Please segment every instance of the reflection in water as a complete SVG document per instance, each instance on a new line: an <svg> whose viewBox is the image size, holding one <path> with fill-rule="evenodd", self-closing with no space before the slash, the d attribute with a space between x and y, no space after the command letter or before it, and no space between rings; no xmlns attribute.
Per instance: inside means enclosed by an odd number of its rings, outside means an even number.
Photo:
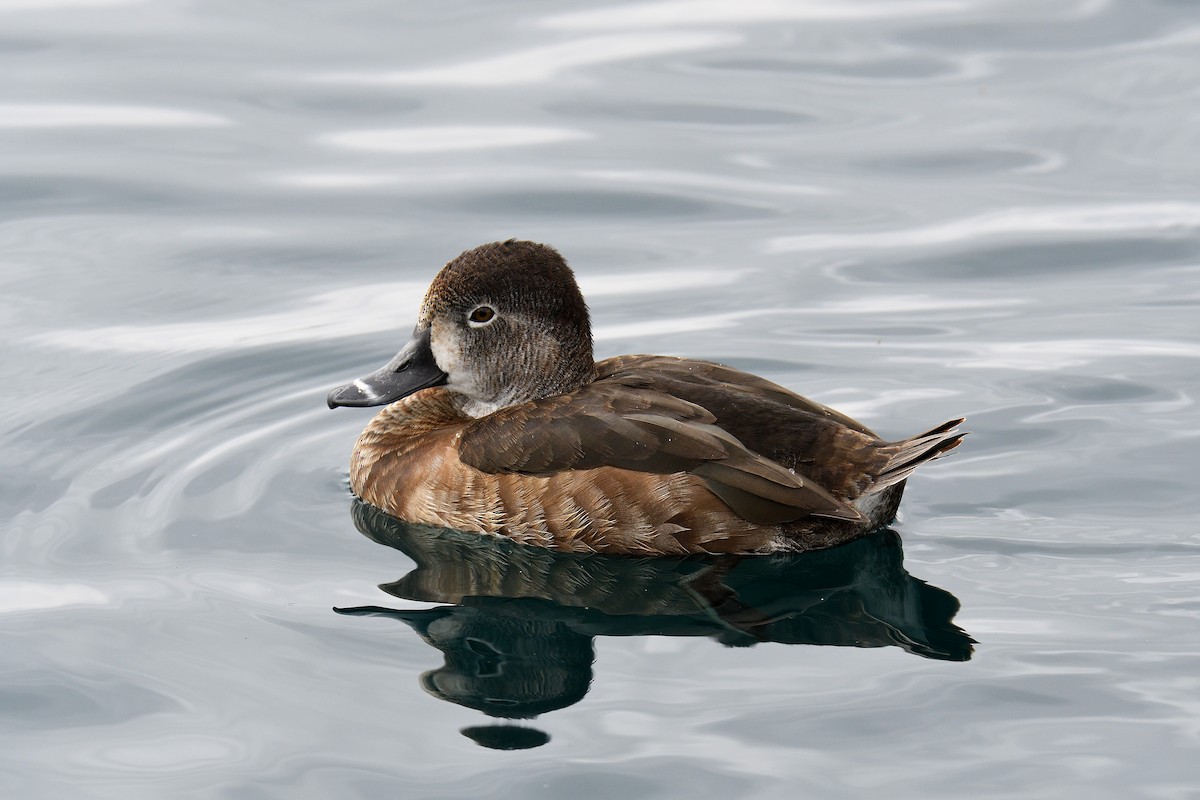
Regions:
<svg viewBox="0 0 1200 800"><path fill-rule="evenodd" d="M372 606L336 610L346 614L388 616L405 622L444 655L445 665L420 677L423 688L434 696L504 719L525 719L574 704L584 697L591 683L595 636L707 636L727 646L749 646L764 642L865 647L895 646L927 658L965 662L971 657L973 640L951 621L960 607L955 596L912 577L904 569L899 536L887 529L834 549L800 554L750 557L644 558L560 553L475 534L407 524L356 500L353 511L357 528L371 539L404 552L417 564L413 571L381 589L399 598L446 604L422 610L396 610ZM549 736L531 728L503 725L468 728L462 732L484 746L507 749L544 745Z"/></svg>

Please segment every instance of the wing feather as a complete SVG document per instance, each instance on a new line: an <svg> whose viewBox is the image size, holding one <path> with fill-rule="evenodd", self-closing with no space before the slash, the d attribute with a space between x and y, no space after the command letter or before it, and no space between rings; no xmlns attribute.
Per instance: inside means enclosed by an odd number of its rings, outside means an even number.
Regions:
<svg viewBox="0 0 1200 800"><path fill-rule="evenodd" d="M606 466L661 475L689 473L697 476L740 517L759 524L779 524L812 515L859 521L862 515L812 481L752 451L728 431L716 425L716 418L702 406L639 384L624 386L617 377L589 385L572 394L503 409L465 426L458 446L461 461L484 472L546 475L567 470L587 470Z"/></svg>

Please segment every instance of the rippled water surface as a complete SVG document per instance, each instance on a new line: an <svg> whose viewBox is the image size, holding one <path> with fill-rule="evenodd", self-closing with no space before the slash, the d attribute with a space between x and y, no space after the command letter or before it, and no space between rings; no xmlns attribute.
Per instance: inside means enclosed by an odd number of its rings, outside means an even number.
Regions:
<svg viewBox="0 0 1200 800"><path fill-rule="evenodd" d="M1 383L0 796L44 798L613 797L1195 797L1200 781L1200 553L1195 512L1200 379L1200 7L1186 2L895 0L596 3L303 3L88 0L0 0L0 317L5 343ZM720 564L554 557L398 525L353 505L346 483L349 448L371 412L325 408L324 392L394 354L436 269L462 249L511 235L555 243L578 271L597 326L597 355L657 351L732 362L850 413L895 439L964 413L973 432L965 446L912 479L896 531L809 558Z"/></svg>

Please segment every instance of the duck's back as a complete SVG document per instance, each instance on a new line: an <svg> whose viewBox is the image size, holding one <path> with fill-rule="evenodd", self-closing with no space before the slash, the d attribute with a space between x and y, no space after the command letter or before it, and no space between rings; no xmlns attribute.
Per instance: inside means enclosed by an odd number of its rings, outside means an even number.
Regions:
<svg viewBox="0 0 1200 800"><path fill-rule="evenodd" d="M844 536L886 525L894 519L907 477L923 464L940 457L957 447L965 435L956 428L965 420L956 418L904 440L886 441L854 419L757 376L717 363L661 356L631 355L614 357L597 364L597 385L612 381L631 386L643 386L695 404L713 415L716 424L736 437L748 449L800 475L860 512L863 517L849 527L841 520L799 519L782 527L796 549L809 549L836 543Z"/></svg>
<svg viewBox="0 0 1200 800"><path fill-rule="evenodd" d="M721 364L687 359L647 355L624 355L597 363L597 385L610 381L629 386L640 386L685 400L708 410L716 419L716 424L737 438L748 449L803 475L841 499L853 500L871 487L874 477L884 470L889 458L885 443L867 427L847 416L757 376Z"/></svg>

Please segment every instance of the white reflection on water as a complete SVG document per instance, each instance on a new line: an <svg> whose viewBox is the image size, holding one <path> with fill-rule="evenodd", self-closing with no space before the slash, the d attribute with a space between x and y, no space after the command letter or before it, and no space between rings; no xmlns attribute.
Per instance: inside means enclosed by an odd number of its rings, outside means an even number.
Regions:
<svg viewBox="0 0 1200 800"><path fill-rule="evenodd" d="M804 309L806 314L862 315L867 317L886 314L914 314L927 311L950 311L959 312L970 309L1000 308L1028 304L1028 300L1022 298L1002 297L983 299L972 299L918 295L895 294L891 295L874 295L827 302Z"/></svg>
<svg viewBox="0 0 1200 800"><path fill-rule="evenodd" d="M858 390L836 390L825 393L821 400L839 411L859 419L870 419L881 415L884 409L891 407L910 408L920 408L929 405L928 401L940 398L952 398L960 395L959 390L934 387L920 387L883 390L869 397L862 397Z"/></svg>
<svg viewBox="0 0 1200 800"><path fill-rule="evenodd" d="M0 103L0 129L100 127L210 127L231 125L231 121L218 115L182 109L146 106L73 104Z"/></svg>
<svg viewBox="0 0 1200 800"><path fill-rule="evenodd" d="M389 186L401 183L405 180L403 176L383 173L350 173L346 172L336 173L301 173L282 175L274 180L283 185L311 189L358 189Z"/></svg>
<svg viewBox="0 0 1200 800"><path fill-rule="evenodd" d="M174 771L194 770L207 766L243 760L246 756L246 748L237 742L223 736L190 734L155 737L153 741L140 738L125 742L95 744L85 748L79 760L101 768L112 768L152 774L168 769Z"/></svg>
<svg viewBox="0 0 1200 800"><path fill-rule="evenodd" d="M810 234L771 238L764 249L769 253L836 250L841 249L885 249L950 244L1000 235L1054 233L1105 233L1148 230L1161 231L1176 228L1187 229L1200 227L1200 203L1134 203L1130 204L1063 206L1048 208L1013 208L921 227L871 233L861 232L846 234Z"/></svg>
<svg viewBox="0 0 1200 800"><path fill-rule="evenodd" d="M6 613L66 607L67 606L108 605L111 597L92 587L76 583L63 583L55 584L26 581L0 583L0 613Z"/></svg>
<svg viewBox="0 0 1200 800"><path fill-rule="evenodd" d="M782 21L827 21L895 18L952 13L964 10L969 4L944 0L918 0L914 2L851 2L847 0L808 0L802 3L791 0L744 0L735 4L718 0L667 0L663 2L632 4L552 16L542 20L542 27L557 29L581 29L585 30L690 25L735 24Z"/></svg>
<svg viewBox="0 0 1200 800"><path fill-rule="evenodd" d="M435 169L422 164L404 164L403 170L391 171L380 169L359 172L337 169L314 171L296 171L264 176L267 183L313 190L332 190L369 189L385 187L397 190L446 193L447 189L462 184L514 184L542 191L546 185L591 187L600 183L613 184L635 192L644 192L648 186L658 191L678 190L678 197L690 199L708 197L726 199L732 195L747 199L827 196L841 194L827 187L809 184L755 179L684 170L546 169L533 164L516 169L506 165L483 162L458 170L451 165L438 165ZM409 135L420 128L386 132ZM358 149L368 148L339 141L335 143ZM332 137L356 135L363 132L346 132ZM382 145L377 151L399 152ZM488 140L487 148L498 143Z"/></svg>
<svg viewBox="0 0 1200 800"><path fill-rule="evenodd" d="M742 280L748 271L732 269L710 269L696 268L685 272L671 271L660 271L626 275L604 275L578 276L578 282L585 297L616 296L635 296L652 292L672 292L680 288L695 287L714 287L734 284Z"/></svg>
<svg viewBox="0 0 1200 800"><path fill-rule="evenodd" d="M140 353L220 350L273 344L321 340L329 337L348 336L396 328L398 324L398 309L412 308L414 318L416 306L426 287L417 283L391 283L337 290L316 295L303 310L226 319L156 325L120 325L92 329L57 330L33 338L33 342L72 349Z"/></svg>
<svg viewBox="0 0 1200 800"><path fill-rule="evenodd" d="M734 312L671 318L667 319L651 319L616 325L599 325L594 327L593 334L596 341L623 339L638 339L646 337L689 332L710 331L731 326L741 319L759 316L767 312L751 309Z"/></svg>
<svg viewBox="0 0 1200 800"><path fill-rule="evenodd" d="M1047 339L1023 342L998 342L976 343L969 347L954 344L950 348L963 354L957 357L940 356L943 364L963 368L1028 370L1038 372L1076 368L1106 360L1127 360L1131 358L1162 357L1191 359L1200 358L1200 344L1167 340L1099 339Z"/></svg>
<svg viewBox="0 0 1200 800"><path fill-rule="evenodd" d="M333 146L359 150L415 154L475 150L490 150L501 147L526 146L587 139L592 135L582 131L563 128L508 126L449 126L440 127L349 131L322 136L318 141Z"/></svg>
<svg viewBox="0 0 1200 800"><path fill-rule="evenodd" d="M216 351L266 345L317 341L380 332L403 333L404 326L415 320L418 305L428 285L414 281L354 286L317 294L304 307L292 311L236 318L153 325L122 325L85 329L60 329L32 337L31 342L73 350L136 353ZM586 296L596 297L674 292L686 287L731 285L742 279L745 271L697 269L581 278L580 283ZM760 312L744 310L738 313L665 319L595 329L597 340L653 333L707 330L725 326L735 319Z"/></svg>
<svg viewBox="0 0 1200 800"><path fill-rule="evenodd" d="M146 0L0 0L0 12L20 12L53 11L65 9L78 9L99 8L134 5L146 2Z"/></svg>
<svg viewBox="0 0 1200 800"><path fill-rule="evenodd" d="M890 342L888 346L894 353L890 359L895 363L930 363L952 368L1049 372L1082 367L1095 363L1153 357L1200 359L1200 345L1183 341L1139 339L1067 339L1045 338L1023 341L959 343L941 340L933 351L926 345L900 341ZM820 340L820 346L827 349L859 349L862 343L852 338L840 339L829 337ZM906 351L914 355L901 354Z"/></svg>
<svg viewBox="0 0 1200 800"><path fill-rule="evenodd" d="M366 172L336 170L326 171L297 171L263 176L267 183L307 189L326 190L367 189L387 187L397 191L419 192L426 196L433 192L444 194L457 189L462 185L477 185L517 184L541 187L552 181L562 181L568 174L561 170L549 170L531 166L518 169L508 166L492 164L484 158L467 166L441 165L431 166L421 161L405 161L402 169L393 171L376 168Z"/></svg>
<svg viewBox="0 0 1200 800"><path fill-rule="evenodd" d="M818 196L837 194L832 189L820 186L792 183L772 182L716 175L711 173L645 169L641 170L584 170L577 173L580 178L624 183L638 187L653 186L661 188L671 186L685 188L715 190L723 192L734 192L744 195Z"/></svg>
<svg viewBox="0 0 1200 800"><path fill-rule="evenodd" d="M733 46L743 41L739 34L706 32L702 33L665 33L642 35L598 36L530 48L487 58L435 67L381 72L347 72L318 76L318 81L362 85L430 86L501 86L545 81L568 69L658 55Z"/></svg>

